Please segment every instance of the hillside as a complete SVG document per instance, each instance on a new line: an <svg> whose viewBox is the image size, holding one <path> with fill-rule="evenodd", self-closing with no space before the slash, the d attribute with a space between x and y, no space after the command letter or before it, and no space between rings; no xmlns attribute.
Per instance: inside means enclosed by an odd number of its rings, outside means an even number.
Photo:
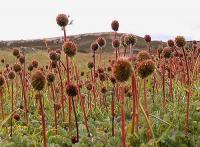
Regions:
<svg viewBox="0 0 200 147"><path fill-rule="evenodd" d="M112 32L105 32L103 33L92 33L76 35L69 36L70 39L75 41L78 45L78 51L81 52L86 53L90 52L90 44L99 37L105 37L107 44L105 48L103 49L107 52L113 52L112 45L111 47L111 43L113 36L114 36ZM21 47L25 49L30 49L28 50L32 51L37 49L44 50L46 49L45 44L43 39L38 39L34 40L25 40L7 41L0 41L0 49L3 50L7 50L16 47ZM46 40L47 42L49 47L54 49L59 48L61 48L62 44L62 37L56 37L52 38L47 38ZM144 49L146 46L146 44L143 38L138 36L137 37L137 43L135 47L137 49ZM164 44L163 42L159 41L152 41L152 43L151 44L153 49L157 48L159 46ZM117 35L118 38L121 37L122 33L121 33Z"/></svg>

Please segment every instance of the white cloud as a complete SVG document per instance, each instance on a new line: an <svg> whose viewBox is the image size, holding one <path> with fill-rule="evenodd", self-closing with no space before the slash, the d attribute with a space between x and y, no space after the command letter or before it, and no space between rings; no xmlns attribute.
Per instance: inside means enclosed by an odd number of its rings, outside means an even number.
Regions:
<svg viewBox="0 0 200 147"><path fill-rule="evenodd" d="M198 0L139 0L137 1L131 0L59 0L1 0L0 11L0 17L1 21L0 28L0 40L21 39L26 39L48 37L58 36L62 34L55 21L55 19L58 13L68 13L74 21L74 24L68 28L68 34L76 34L90 32L111 31L110 24L113 19L117 19L120 23L120 27L119 31L122 32L134 33L143 36L146 34L152 35L153 39L171 39L166 37L169 36L184 35L189 39L195 39L200 40L200 20L198 20L198 14L200 14L199 4Z"/></svg>

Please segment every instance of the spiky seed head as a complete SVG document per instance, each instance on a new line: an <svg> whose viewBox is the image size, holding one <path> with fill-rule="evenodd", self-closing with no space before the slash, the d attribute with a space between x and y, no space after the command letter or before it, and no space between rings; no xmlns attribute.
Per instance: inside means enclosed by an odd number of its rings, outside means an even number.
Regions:
<svg viewBox="0 0 200 147"><path fill-rule="evenodd" d="M122 82L124 82L128 80L132 74L133 71L131 63L127 60L129 59L123 58L119 58L121 59L118 59L115 63L113 67L113 74L117 80L117 81Z"/></svg>
<svg viewBox="0 0 200 147"><path fill-rule="evenodd" d="M69 22L68 17L66 14L58 14L57 18L56 16L56 20L57 24L61 27L63 27L67 26L68 22Z"/></svg>
<svg viewBox="0 0 200 147"><path fill-rule="evenodd" d="M100 73L104 73L104 69L100 67L99 66L98 71L99 75Z"/></svg>
<svg viewBox="0 0 200 147"><path fill-rule="evenodd" d="M20 56L18 59L21 64L24 64L25 62L25 56L21 55Z"/></svg>
<svg viewBox="0 0 200 147"><path fill-rule="evenodd" d="M197 42L198 41L194 40L193 39L192 44L197 44Z"/></svg>
<svg viewBox="0 0 200 147"><path fill-rule="evenodd" d="M59 54L61 54L61 49L56 49L56 53Z"/></svg>
<svg viewBox="0 0 200 147"><path fill-rule="evenodd" d="M31 84L35 90L40 91L44 89L46 81L45 77L43 72L39 70L38 70L33 74Z"/></svg>
<svg viewBox="0 0 200 147"><path fill-rule="evenodd" d="M18 55L19 57L20 53L19 49L15 48L14 47L12 54L13 52L13 56L17 57Z"/></svg>
<svg viewBox="0 0 200 147"><path fill-rule="evenodd" d="M143 79L147 77L153 73L155 68L155 66L154 62L150 59L146 60L145 60L139 63L137 67L137 69L139 77Z"/></svg>
<svg viewBox="0 0 200 147"><path fill-rule="evenodd" d="M120 38L121 45L125 48L128 46L126 43L125 39L127 35L125 34L123 34Z"/></svg>
<svg viewBox="0 0 200 147"><path fill-rule="evenodd" d="M113 76L111 76L110 79L111 83L114 84L116 83L116 78Z"/></svg>
<svg viewBox="0 0 200 147"><path fill-rule="evenodd" d="M87 90L90 91L91 91L93 86L92 85L91 83L87 83L86 86Z"/></svg>
<svg viewBox="0 0 200 147"><path fill-rule="evenodd" d="M175 46L174 41L170 39L170 40L167 41L168 48L169 47L174 47Z"/></svg>
<svg viewBox="0 0 200 147"><path fill-rule="evenodd" d="M149 54L150 53L144 50L140 51L137 55L137 59L139 62L149 59L151 59L151 55Z"/></svg>
<svg viewBox="0 0 200 147"><path fill-rule="evenodd" d="M57 53L55 51L51 51L50 53L49 51L49 58L52 60L57 60L58 58Z"/></svg>
<svg viewBox="0 0 200 147"><path fill-rule="evenodd" d="M99 47L97 43L95 42L94 41L91 45L92 52L93 50L94 52L98 50Z"/></svg>
<svg viewBox="0 0 200 147"><path fill-rule="evenodd" d="M72 56L76 55L77 50L77 46L74 42L70 41L68 41L64 43L63 46L63 50L65 54L69 57L74 57Z"/></svg>
<svg viewBox="0 0 200 147"><path fill-rule="evenodd" d="M5 61L5 59L3 57L1 60L1 63L4 63Z"/></svg>
<svg viewBox="0 0 200 147"><path fill-rule="evenodd" d="M33 65L31 64L29 64L27 68L29 69L27 70L31 72L33 69Z"/></svg>
<svg viewBox="0 0 200 147"><path fill-rule="evenodd" d="M17 73L21 71L22 69L21 65L17 63L16 62L13 66L13 70Z"/></svg>
<svg viewBox="0 0 200 147"><path fill-rule="evenodd" d="M130 45L134 46L136 44L137 40L135 36L133 35L126 35L124 39L125 39L125 43L128 45Z"/></svg>
<svg viewBox="0 0 200 147"><path fill-rule="evenodd" d="M104 37L100 37L97 39L97 43L101 48L105 47L106 43L106 41Z"/></svg>
<svg viewBox="0 0 200 147"><path fill-rule="evenodd" d="M89 61L88 64L88 68L91 69L94 67L94 63L91 61Z"/></svg>
<svg viewBox="0 0 200 147"><path fill-rule="evenodd" d="M68 96L74 97L78 94L78 90L76 85L72 84L68 84L66 88L66 92Z"/></svg>
<svg viewBox="0 0 200 147"><path fill-rule="evenodd" d="M51 71L49 74L48 72L46 79L47 77L47 82L49 83L53 83L55 80L55 76Z"/></svg>
<svg viewBox="0 0 200 147"><path fill-rule="evenodd" d="M185 46L186 45L186 41L184 37L182 36L177 36L175 39L175 43L177 47L181 47L180 48Z"/></svg>
<svg viewBox="0 0 200 147"><path fill-rule="evenodd" d="M106 80L105 74L104 73L100 73L99 76L100 81L102 81L102 82Z"/></svg>
<svg viewBox="0 0 200 147"><path fill-rule="evenodd" d="M38 61L34 60L32 60L32 66L35 68L39 67L38 66Z"/></svg>
<svg viewBox="0 0 200 147"><path fill-rule="evenodd" d="M163 50L163 54L164 58L170 58L172 56L173 52L171 48L169 47L164 47Z"/></svg>
<svg viewBox="0 0 200 147"><path fill-rule="evenodd" d="M113 20L111 24L111 27L113 31L118 31L119 27L119 22L117 20Z"/></svg>
<svg viewBox="0 0 200 147"><path fill-rule="evenodd" d="M5 80L3 75L0 75L0 87L1 87L5 84Z"/></svg>
<svg viewBox="0 0 200 147"><path fill-rule="evenodd" d="M20 115L16 113L17 114L14 114L13 118L17 121L21 120L20 119Z"/></svg>
<svg viewBox="0 0 200 147"><path fill-rule="evenodd" d="M13 80L15 77L15 72L11 70L8 74L8 78L11 80Z"/></svg>
<svg viewBox="0 0 200 147"><path fill-rule="evenodd" d="M147 43L150 43L151 41L151 36L150 35L146 35L145 34L144 39Z"/></svg>
<svg viewBox="0 0 200 147"><path fill-rule="evenodd" d="M107 88L105 86L101 88L101 93L105 94L107 92Z"/></svg>
<svg viewBox="0 0 200 147"><path fill-rule="evenodd" d="M114 39L112 42L113 49L114 48L119 48L120 44L120 41L118 39Z"/></svg>

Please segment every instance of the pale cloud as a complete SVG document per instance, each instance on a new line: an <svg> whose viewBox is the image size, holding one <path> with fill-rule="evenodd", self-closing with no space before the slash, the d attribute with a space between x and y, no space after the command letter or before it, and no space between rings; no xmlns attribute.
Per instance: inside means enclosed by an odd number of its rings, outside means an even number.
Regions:
<svg viewBox="0 0 200 147"><path fill-rule="evenodd" d="M195 39L200 40L200 21L198 17L200 10L198 7L200 2L196 0L127 0L1 0L0 11L1 26L0 27L0 40L21 39L27 39L49 37L59 36L63 34L60 29L56 24L55 19L58 13L68 13L73 20L74 18L74 24L67 29L67 34L75 34L93 32L104 32L111 31L110 24L113 19L117 19L120 23L120 27L119 31L122 32L133 33L137 35L143 36L146 34L150 34L154 40L159 40L163 39L166 40L177 35L184 35L188 39Z"/></svg>

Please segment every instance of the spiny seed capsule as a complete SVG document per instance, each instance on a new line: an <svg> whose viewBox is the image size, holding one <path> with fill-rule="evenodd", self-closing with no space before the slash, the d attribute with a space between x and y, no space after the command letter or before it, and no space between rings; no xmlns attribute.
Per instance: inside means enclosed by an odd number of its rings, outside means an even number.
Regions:
<svg viewBox="0 0 200 147"><path fill-rule="evenodd" d="M39 70L38 70L33 74L31 84L35 90L39 91L43 90L43 89L45 86L46 80L43 72Z"/></svg>
<svg viewBox="0 0 200 147"><path fill-rule="evenodd" d="M169 40L168 39L167 44L169 47L174 47L174 45L175 45L173 40Z"/></svg>
<svg viewBox="0 0 200 147"><path fill-rule="evenodd" d="M88 68L91 69L94 67L94 63L91 61L89 62L88 63Z"/></svg>
<svg viewBox="0 0 200 147"><path fill-rule="evenodd" d="M127 46L125 39L126 35L126 34L125 34L121 36L120 39L121 44L125 49Z"/></svg>
<svg viewBox="0 0 200 147"><path fill-rule="evenodd" d="M5 81L4 77L1 75L0 76L0 87L2 87L4 85Z"/></svg>
<svg viewBox="0 0 200 147"><path fill-rule="evenodd" d="M150 43L151 41L151 36L150 35L146 35L145 34L144 39L147 43Z"/></svg>
<svg viewBox="0 0 200 147"><path fill-rule="evenodd" d="M184 37L182 36L177 36L175 39L175 43L177 47L181 47L180 48L185 46L186 45L186 41Z"/></svg>
<svg viewBox="0 0 200 147"><path fill-rule="evenodd" d="M91 83L87 83L86 86L86 87L88 91L92 90L92 84Z"/></svg>
<svg viewBox="0 0 200 147"><path fill-rule="evenodd" d="M116 83L116 78L113 76L111 76L110 79L111 83L114 84Z"/></svg>
<svg viewBox="0 0 200 147"><path fill-rule="evenodd" d="M32 62L32 66L35 68L39 67L38 66L38 61L34 60Z"/></svg>
<svg viewBox="0 0 200 147"><path fill-rule="evenodd" d="M193 39L192 44L197 44L197 42L198 41L194 40Z"/></svg>
<svg viewBox="0 0 200 147"><path fill-rule="evenodd" d="M118 39L114 39L112 42L113 49L114 48L119 48L120 44L119 40Z"/></svg>
<svg viewBox="0 0 200 147"><path fill-rule="evenodd" d="M100 73L99 76L100 81L102 81L102 82L106 80L105 74L104 73Z"/></svg>
<svg viewBox="0 0 200 147"><path fill-rule="evenodd" d="M22 69L20 64L16 63L15 63L13 67L13 70L17 73L21 71Z"/></svg>
<svg viewBox="0 0 200 147"><path fill-rule="evenodd" d="M1 63L4 63L5 61L4 57L2 60L1 58Z"/></svg>
<svg viewBox="0 0 200 147"><path fill-rule="evenodd" d="M126 35L125 38L124 38L127 45L130 45L134 46L135 45L137 40L135 36L133 35Z"/></svg>
<svg viewBox="0 0 200 147"><path fill-rule="evenodd" d="M98 71L99 75L100 73L104 73L104 69L100 67L99 66Z"/></svg>
<svg viewBox="0 0 200 147"><path fill-rule="evenodd" d="M139 62L149 59L151 59L151 55L149 54L150 53L144 50L140 51L137 55L137 59Z"/></svg>
<svg viewBox="0 0 200 147"><path fill-rule="evenodd" d="M78 90L76 85L72 84L68 84L66 88L66 92L68 96L74 97L78 94Z"/></svg>
<svg viewBox="0 0 200 147"><path fill-rule="evenodd" d="M139 63L137 68L138 74L140 77L141 78L143 79L147 77L153 73L155 68L154 62L150 59L146 60L145 60Z"/></svg>
<svg viewBox="0 0 200 147"><path fill-rule="evenodd" d="M92 52L93 50L94 52L98 50L99 47L97 43L95 42L94 41L91 45Z"/></svg>
<svg viewBox="0 0 200 147"><path fill-rule="evenodd" d="M97 40L97 44L102 48L105 47L106 43L106 42L105 38L101 37L100 36Z"/></svg>
<svg viewBox="0 0 200 147"><path fill-rule="evenodd" d="M107 91L106 87L102 87L101 89L101 93L105 94Z"/></svg>
<svg viewBox="0 0 200 147"><path fill-rule="evenodd" d="M48 73L47 76L47 82L49 83L53 83L55 80L55 75L52 73Z"/></svg>
<svg viewBox="0 0 200 147"><path fill-rule="evenodd" d="M49 54L50 61L51 60L57 60L58 59L57 54L55 51L51 51Z"/></svg>
<svg viewBox="0 0 200 147"><path fill-rule="evenodd" d="M20 115L18 114L14 114L13 118L17 121L21 120L20 119Z"/></svg>
<svg viewBox="0 0 200 147"><path fill-rule="evenodd" d="M20 53L19 49L15 48L14 47L12 54L13 52L13 56L17 57L17 55L18 57Z"/></svg>
<svg viewBox="0 0 200 147"><path fill-rule="evenodd" d="M61 27L63 27L67 26L68 22L69 22L68 17L66 14L58 14L57 18L56 16L56 20L57 24Z"/></svg>
<svg viewBox="0 0 200 147"><path fill-rule="evenodd" d="M171 48L169 47L164 47L163 50L163 54L164 58L170 58L172 56L172 52L173 53Z"/></svg>
<svg viewBox="0 0 200 147"><path fill-rule="evenodd" d="M8 78L11 80L13 80L15 77L15 72L14 71L10 71L8 74Z"/></svg>
<svg viewBox="0 0 200 147"><path fill-rule="evenodd" d="M64 43L63 46L63 50L66 55L70 57L72 57L76 54L77 48L76 44L75 43L71 41L68 41Z"/></svg>
<svg viewBox="0 0 200 147"><path fill-rule="evenodd" d="M117 20L113 20L111 24L111 27L113 31L118 31L119 27L119 22Z"/></svg>
<svg viewBox="0 0 200 147"><path fill-rule="evenodd" d="M29 69L27 70L31 72L33 69L33 65L31 64L29 64L27 68Z"/></svg>
<svg viewBox="0 0 200 147"><path fill-rule="evenodd" d="M125 58L121 58L119 59L115 62L115 63L113 67L113 74L118 81L120 82L124 82L128 80L132 74L133 70L132 69L131 63L126 59Z"/></svg>
<svg viewBox="0 0 200 147"><path fill-rule="evenodd" d="M24 64L25 62L25 56L20 56L18 59L21 64Z"/></svg>

